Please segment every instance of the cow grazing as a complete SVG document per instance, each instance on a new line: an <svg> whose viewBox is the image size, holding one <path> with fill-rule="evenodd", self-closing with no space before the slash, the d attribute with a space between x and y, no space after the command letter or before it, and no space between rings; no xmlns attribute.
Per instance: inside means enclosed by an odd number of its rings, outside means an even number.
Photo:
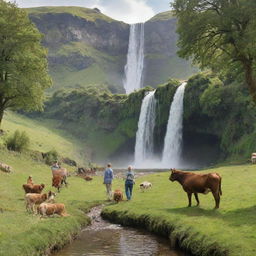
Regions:
<svg viewBox="0 0 256 256"><path fill-rule="evenodd" d="M55 176L59 176L63 177L63 181L67 186L67 181L66 181L69 174L68 173L67 169L65 168L59 168L61 169L53 170L52 171L53 178Z"/></svg>
<svg viewBox="0 0 256 256"><path fill-rule="evenodd" d="M28 193L25 195L26 207L26 209L31 211L34 212L35 212L35 210L34 208L36 204L40 204L46 201L51 202L53 201L56 194L50 191L49 191L47 195L46 193L42 194Z"/></svg>
<svg viewBox="0 0 256 256"><path fill-rule="evenodd" d="M123 200L123 193L120 189L116 189L114 192L113 197L114 201L116 201L116 203L117 203Z"/></svg>
<svg viewBox="0 0 256 256"><path fill-rule="evenodd" d="M85 176L84 178L86 181L90 181L94 179L93 178L89 176Z"/></svg>
<svg viewBox="0 0 256 256"><path fill-rule="evenodd" d="M30 193L34 193L41 194L41 193L45 186L44 184L32 184L34 185L28 184L23 184L23 188L25 192L25 194Z"/></svg>
<svg viewBox="0 0 256 256"><path fill-rule="evenodd" d="M143 190L143 192L147 189L152 188L152 184L150 182L146 181L143 182L139 185L142 192Z"/></svg>
<svg viewBox="0 0 256 256"><path fill-rule="evenodd" d="M66 187L67 185L67 184L65 180L64 176L56 175L57 176L53 176L52 181L52 186L58 189L58 192L60 192L60 189L63 183L65 183Z"/></svg>
<svg viewBox="0 0 256 256"><path fill-rule="evenodd" d="M206 194L211 191L214 197L215 201L215 208L219 208L220 198L222 194L221 185L221 177L218 173L198 174L191 172L186 172L173 169L171 169L171 174L169 178L170 181L178 181L182 186L184 190L187 194L189 203L189 208L191 205L191 197L193 193L194 195L198 206L200 202L199 203L198 193L201 193Z"/></svg>
<svg viewBox="0 0 256 256"><path fill-rule="evenodd" d="M31 175L30 175L27 180L27 184L34 185L33 180Z"/></svg>
<svg viewBox="0 0 256 256"><path fill-rule="evenodd" d="M65 206L65 205L61 203L41 203L38 207L38 213L44 216L48 216L52 215L57 214L61 216L70 216L66 213Z"/></svg>

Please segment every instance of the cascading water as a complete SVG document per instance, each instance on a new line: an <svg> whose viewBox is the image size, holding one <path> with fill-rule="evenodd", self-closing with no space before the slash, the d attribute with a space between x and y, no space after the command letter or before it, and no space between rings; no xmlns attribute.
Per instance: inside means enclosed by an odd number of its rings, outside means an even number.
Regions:
<svg viewBox="0 0 256 256"><path fill-rule="evenodd" d="M164 143L164 148L162 158L162 166L165 167L179 167L181 159L182 141L183 116L183 101L186 82L183 82L177 89L174 96L170 109L169 116L165 138Z"/></svg>
<svg viewBox="0 0 256 256"><path fill-rule="evenodd" d="M127 94L128 94L140 88L141 88L143 80L144 55L144 23L136 23L138 24L134 24L130 25L130 31L129 42L127 58L127 62L125 68L125 73L124 86L126 93Z"/></svg>
<svg viewBox="0 0 256 256"><path fill-rule="evenodd" d="M150 91L144 98L142 102L139 120L138 125L138 129L136 134L135 157L135 166L137 167L141 167L144 161L151 158L153 155L154 145L153 136L155 124L156 100L154 96L155 91Z"/></svg>

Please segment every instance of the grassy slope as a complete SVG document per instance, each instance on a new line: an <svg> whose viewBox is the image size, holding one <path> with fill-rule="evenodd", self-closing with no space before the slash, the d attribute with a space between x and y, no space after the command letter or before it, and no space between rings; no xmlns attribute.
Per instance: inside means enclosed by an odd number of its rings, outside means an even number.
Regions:
<svg viewBox="0 0 256 256"><path fill-rule="evenodd" d="M71 235L79 231L82 225L88 224L88 219L84 217L84 212L93 204L104 197L103 186L99 185L103 182L98 178L91 183L87 183L80 178L74 177L69 177L69 187L62 190L57 196L55 201L65 203L68 212L72 216L64 218L57 218L41 219L37 216L33 216L25 212L24 197L24 192L21 186L26 182L27 177L31 174L36 183L45 183L47 186L45 191L51 190L51 172L48 166L33 161L25 156L1 150L0 161L8 164L12 166L15 171L11 174L0 172L0 256L33 255L37 256L56 243L61 246L70 239ZM95 188L97 188L98 193L95 193ZM71 171L70 166L67 170Z"/></svg>
<svg viewBox="0 0 256 256"><path fill-rule="evenodd" d="M46 7L27 8L26 11L30 14L39 15L49 13L53 14L60 13L68 13L82 18L93 22L99 19L103 20L107 22L111 22L116 21L111 18L101 13L99 13L95 11L92 9L82 7L68 6L67 7L61 6L56 7L50 6L49 7L45 6Z"/></svg>
<svg viewBox="0 0 256 256"><path fill-rule="evenodd" d="M108 207L105 211L110 216L121 217L127 223L131 220L136 220L132 223L139 223L144 218L149 224L149 229L153 229L157 222L169 224L174 230L175 235L183 240L183 247L191 247L193 252L202 255L213 255L209 250L220 245L224 251L227 247L230 255L251 256L256 254L256 248L255 244L256 234L256 218L255 193L256 167L249 165L238 166L222 167L204 171L219 172L222 176L222 186L223 194L219 210L213 210L214 202L213 198L211 194L198 196L201 202L201 207L187 208L187 197L185 193L177 182L171 183L168 179L170 173L165 173L155 174L149 177L138 179L137 184L143 180L148 180L153 183L153 188L145 193L139 193L136 187L134 199L130 202Z"/></svg>
<svg viewBox="0 0 256 256"><path fill-rule="evenodd" d="M158 222L168 224L173 228L176 237L183 237L183 247L190 247L200 255L210 255L208 249L215 247L228 248L230 255L253 256L256 252L255 242L256 234L255 230L256 226L255 217L256 212L255 201L255 192L256 167L249 165L221 167L215 169L205 170L205 172L218 172L223 176L222 185L223 195L221 201L221 208L216 211L212 210L214 203L211 195L200 195L201 207L187 208L187 197L178 183L171 183L168 179L169 173L161 173L139 178L136 182L133 201L107 207L105 212L117 214L124 219L136 219L145 218L153 227ZM25 211L23 198L24 194L21 187L28 175L32 174L35 181L39 183L43 182L47 184L46 192L50 188L51 178L49 167L31 160L22 155L1 151L0 160L12 166L15 170L13 174L7 174L0 172L0 207L3 211L0 220L0 255L10 256L15 255L40 255L34 250L43 250L51 245L52 239L61 246L71 233L77 232L81 226L89 222L85 219L81 209L85 210L96 201L102 201L105 197L104 188L101 177L95 178L90 184L77 177L69 177L70 186L63 189L57 198L57 202L64 202L71 217L63 218L38 219L39 217L30 215ZM138 184L145 179L153 182L153 189L144 193L139 192ZM123 180L115 180L113 188L123 188Z"/></svg>
<svg viewBox="0 0 256 256"><path fill-rule="evenodd" d="M12 112L6 112L2 124L1 128L7 132L6 136L13 133L15 130L26 131L30 138L31 142L30 149L42 152L47 152L53 149L57 150L60 155L64 157L68 156L73 159L82 163L84 162L86 153L87 153L85 145L84 145L70 134L61 130L60 129L60 124L56 123L52 120L46 121L48 120L39 121L41 120L33 120L29 118L16 114ZM4 138L0 136L0 142L3 143Z"/></svg>
<svg viewBox="0 0 256 256"><path fill-rule="evenodd" d="M175 18L173 11L165 11L167 12L162 12L156 15L149 20L150 21L157 21L168 20L172 18Z"/></svg>

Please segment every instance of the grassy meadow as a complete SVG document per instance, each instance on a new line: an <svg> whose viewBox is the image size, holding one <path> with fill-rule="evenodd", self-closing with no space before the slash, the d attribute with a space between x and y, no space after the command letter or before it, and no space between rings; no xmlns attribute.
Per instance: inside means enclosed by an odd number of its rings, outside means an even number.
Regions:
<svg viewBox="0 0 256 256"><path fill-rule="evenodd" d="M219 172L222 176L222 187L223 193L219 210L213 210L214 202L211 194L199 196L201 203L200 207L187 208L187 198L180 185L176 182L172 183L168 179L170 173L158 173L138 178L134 190L134 196L131 202L124 201L120 203L107 206L104 211L104 215L110 219L127 225L142 226L152 231L166 235L172 230L172 238L176 237L180 242L181 247L191 249L195 255L218 255L251 256L256 254L255 240L256 236L256 223L255 218L256 214L255 193L256 167L251 165L219 167L215 169L204 170L203 172ZM102 184L102 177L95 177L92 182L86 182L82 179L74 176L69 178L69 187L61 190L55 201L65 203L68 212L71 216L63 218L58 217L41 219L26 212L24 201L24 192L21 186L25 182L30 173L36 183L43 183L47 185L45 191L51 190L51 172L49 167L41 163L33 161L27 156L2 150L0 160L12 166L15 171L9 175L0 171L0 255L8 256L19 255L41 255L47 248L60 247L69 240L72 235L78 232L82 226L89 222L84 213L91 206L105 201L105 188ZM139 183L144 180L152 182L153 188L145 192L140 192ZM114 182L113 189L119 188L123 189L123 180L117 178Z"/></svg>
<svg viewBox="0 0 256 256"><path fill-rule="evenodd" d="M153 188L143 193L139 192L138 184L136 185L134 197L132 201L123 203L105 208L104 215L108 218L121 223L129 225L137 225L159 233L168 234L167 227L173 231L173 236L180 240L180 246L185 249L190 249L196 255L218 255L251 256L256 255L256 195L255 191L256 171L256 167L252 165L242 165L238 166L233 166L221 167L202 171L204 172L219 172L222 176L222 189L223 193L219 210L212 210L215 205L212 194L204 195L199 195L200 207L196 207L195 199L193 197L193 201L194 206L190 208L187 207L188 202L186 193L182 189L179 183L168 181L169 173L161 173L152 175L138 179L137 184L143 180L147 180L153 183Z"/></svg>
<svg viewBox="0 0 256 256"><path fill-rule="evenodd" d="M71 134L70 134L59 128L63 125L53 120L33 120L24 116L9 111L5 113L4 118L0 127L6 132L5 135L0 137L0 144L3 144L6 136L13 134L15 130L24 131L27 133L30 139L30 145L29 149L42 152L47 152L54 149L63 157L69 157L83 164L87 160L86 155L90 150Z"/></svg>

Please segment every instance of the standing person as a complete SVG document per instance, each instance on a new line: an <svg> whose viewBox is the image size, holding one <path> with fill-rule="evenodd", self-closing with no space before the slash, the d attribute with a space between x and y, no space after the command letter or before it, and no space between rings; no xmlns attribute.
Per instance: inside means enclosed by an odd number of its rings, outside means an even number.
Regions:
<svg viewBox="0 0 256 256"><path fill-rule="evenodd" d="M106 186L106 190L108 198L108 200L111 200L112 198L112 181L114 177L112 168L110 167L113 166L109 163L108 165L107 163L107 167L104 172L104 180L103 184L107 185Z"/></svg>
<svg viewBox="0 0 256 256"><path fill-rule="evenodd" d="M131 200L132 194L133 186L135 183L135 176L133 171L132 170L132 166L128 166L128 170L126 174L125 181L125 191L127 199L127 200Z"/></svg>

